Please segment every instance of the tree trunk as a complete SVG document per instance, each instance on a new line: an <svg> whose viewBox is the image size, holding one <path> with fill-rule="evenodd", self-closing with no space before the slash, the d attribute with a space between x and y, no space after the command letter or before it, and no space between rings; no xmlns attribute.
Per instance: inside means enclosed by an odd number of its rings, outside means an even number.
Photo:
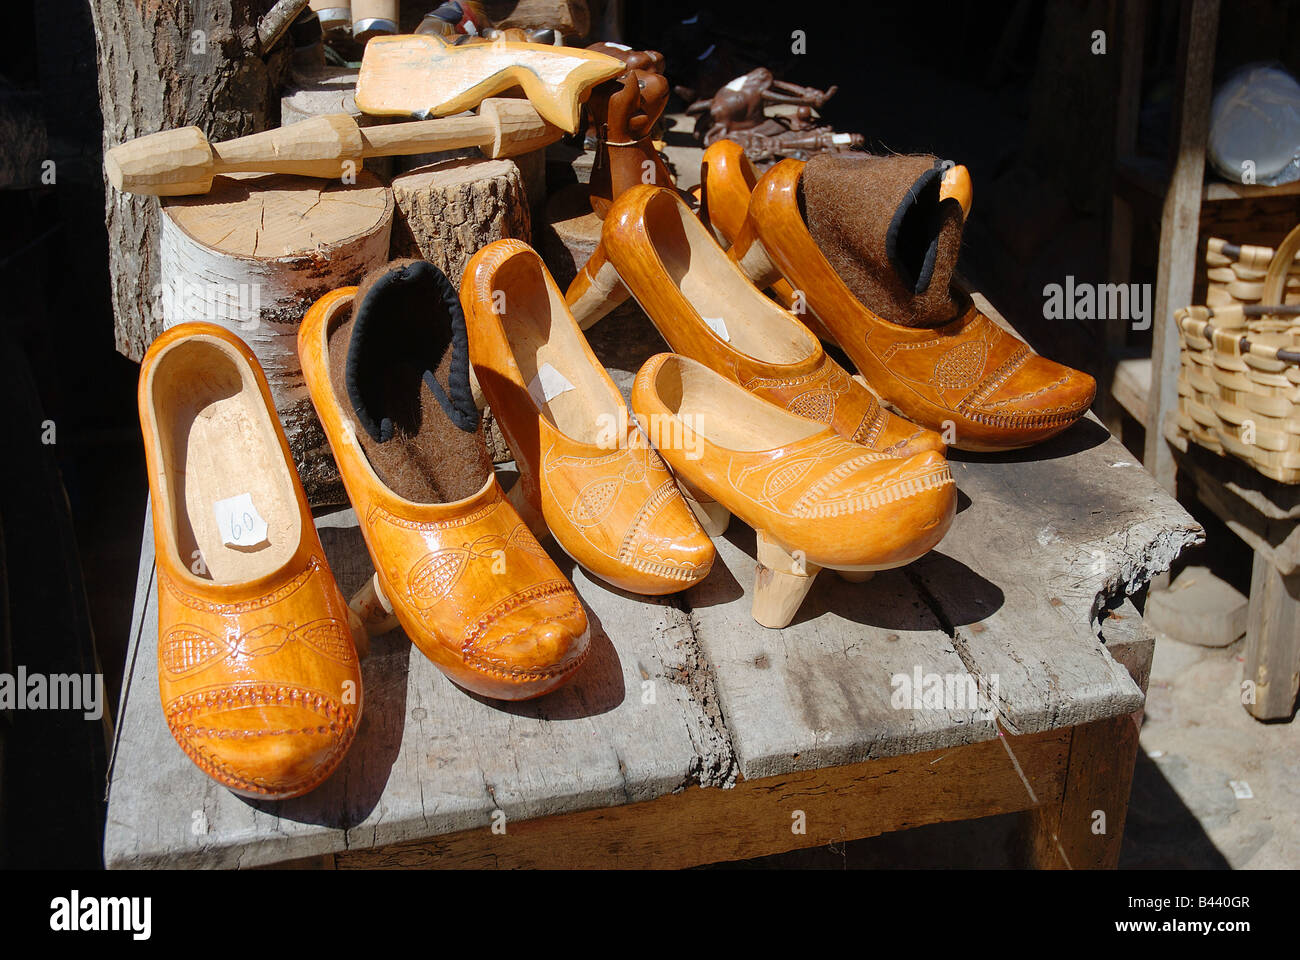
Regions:
<svg viewBox="0 0 1300 960"><path fill-rule="evenodd" d="M129 139L177 126L196 125L213 141L241 136L279 125L278 87L289 58L289 44L282 44L264 61L257 38L255 25L271 4L261 0L89 0L95 28L105 149ZM162 326L145 307L160 284L158 256L160 212L157 198L118 194L106 183L106 214L117 350L138 361Z"/></svg>

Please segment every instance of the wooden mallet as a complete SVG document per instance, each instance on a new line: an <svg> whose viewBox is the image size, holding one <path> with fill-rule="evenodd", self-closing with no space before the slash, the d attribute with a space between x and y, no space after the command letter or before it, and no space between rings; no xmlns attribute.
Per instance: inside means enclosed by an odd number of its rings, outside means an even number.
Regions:
<svg viewBox="0 0 1300 960"><path fill-rule="evenodd" d="M165 196L205 194L211 189L214 175L239 172L278 173L333 179L357 172L365 158L426 153L476 146L491 158L511 157L544 147L558 139L563 131L544 120L526 99L490 98L482 101L478 115L362 127L348 114L331 114L225 142L211 143L198 127L191 126L145 136L112 148L105 154L105 168L112 186L125 193Z"/></svg>

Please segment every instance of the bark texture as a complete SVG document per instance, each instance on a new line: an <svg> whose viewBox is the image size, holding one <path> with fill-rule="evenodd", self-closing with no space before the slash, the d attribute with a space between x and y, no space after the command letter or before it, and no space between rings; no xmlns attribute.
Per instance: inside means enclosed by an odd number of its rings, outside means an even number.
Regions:
<svg viewBox="0 0 1300 960"><path fill-rule="evenodd" d="M96 38L105 149L125 140L178 126L197 125L212 140L229 139L273 127L279 124L278 85L288 62L288 46L283 44L264 60L256 35L256 22L270 4L255 0L90 0ZM119 194L106 184L106 210L116 347L122 353L138 361L162 327L147 308L160 282L158 262L159 206L156 198Z"/></svg>

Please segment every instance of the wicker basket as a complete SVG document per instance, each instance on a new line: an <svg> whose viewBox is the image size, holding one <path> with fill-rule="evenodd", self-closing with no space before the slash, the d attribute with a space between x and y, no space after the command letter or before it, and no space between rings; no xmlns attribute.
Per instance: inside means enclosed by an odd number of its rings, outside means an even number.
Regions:
<svg viewBox="0 0 1300 960"><path fill-rule="evenodd" d="M1267 262L1258 283L1260 303L1243 303L1234 296L1232 302L1182 309L1175 314L1182 341L1177 422L1180 431L1198 445L1245 461L1265 476L1284 483L1300 483L1300 303L1282 303L1284 287L1289 288L1300 239L1299 226L1291 232ZM1231 268L1258 272L1261 247L1221 245L1216 251L1213 239L1206 257L1234 257Z"/></svg>
<svg viewBox="0 0 1300 960"><path fill-rule="evenodd" d="M1206 304L1213 308L1236 305L1252 306L1262 302L1264 278L1276 252L1273 248L1253 245L1234 245L1215 236L1208 239L1206 252L1207 282ZM1300 261L1293 258L1288 271L1285 298L1277 302L1288 304L1300 303Z"/></svg>

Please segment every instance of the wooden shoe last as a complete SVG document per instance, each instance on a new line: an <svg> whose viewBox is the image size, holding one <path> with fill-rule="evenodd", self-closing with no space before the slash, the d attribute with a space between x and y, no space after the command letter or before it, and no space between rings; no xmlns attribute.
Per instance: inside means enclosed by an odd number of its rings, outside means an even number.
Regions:
<svg viewBox="0 0 1300 960"><path fill-rule="evenodd" d="M801 216L797 192L803 163L786 159L769 170L758 182L750 201L747 221L729 254L757 284L778 272L807 297L807 303L878 394L910 420L935 430L953 432L953 446L968 450L1006 450L1031 445L1061 432L1086 413L1096 392L1092 377L1037 355L1025 343L983 314L969 297L957 295L962 304L954 321L937 328L903 326L883 319L855 298L814 242Z"/></svg>
<svg viewBox="0 0 1300 960"><path fill-rule="evenodd" d="M692 359L662 353L648 360L637 374L632 393L632 409L678 477L701 502L714 501L759 532L759 565L753 616L765 626L780 627L788 624L819 568L827 567L858 573L896 567L914 560L936 545L949 528L955 513L956 488L944 457L929 451L905 459L885 456L843 439L829 429L759 398Z"/></svg>
<svg viewBox="0 0 1300 960"><path fill-rule="evenodd" d="M158 585L158 678L164 716L173 737L193 762L214 780L242 795L267 799L291 798L314 789L337 767L354 737L362 712L361 677L353 632L365 639L333 580L262 371L248 348L229 331L207 323L187 323L165 332L152 344L141 366L138 400L152 502Z"/></svg>
<svg viewBox="0 0 1300 960"><path fill-rule="evenodd" d="M683 590L707 576L714 558L714 547L684 502L671 473L629 416L619 391L592 352L547 269L532 248L518 240L500 240L479 251L468 264L462 279L462 300L467 310L471 356L477 377L520 467L519 488L529 510L539 513L561 547L587 570L619 588L641 594L664 594Z"/></svg>
<svg viewBox="0 0 1300 960"><path fill-rule="evenodd" d="M448 481L443 471L457 436L439 428L424 385L397 373L379 378L385 386L407 384L418 393L424 410L416 415L398 413L391 438L376 446L350 399L331 380L331 350L348 350L347 325L352 324L357 288L343 288L325 295L310 309L299 331L299 353L306 383L332 449L376 571L373 581L351 601L376 633L399 623L415 645L451 679L472 692L497 699L520 700L543 695L569 680L588 656L589 626L577 594L506 499L487 461L479 473L462 473ZM452 377L459 382L458 396L468 395L468 357L462 351L460 363L453 352ZM414 315L414 324L435 323L436 302ZM378 473L369 456L382 463L385 475L410 495L396 491ZM446 286L442 308L451 309L456 293ZM472 435L476 447L482 447L481 426ZM391 452L380 448L394 441L403 444Z"/></svg>

